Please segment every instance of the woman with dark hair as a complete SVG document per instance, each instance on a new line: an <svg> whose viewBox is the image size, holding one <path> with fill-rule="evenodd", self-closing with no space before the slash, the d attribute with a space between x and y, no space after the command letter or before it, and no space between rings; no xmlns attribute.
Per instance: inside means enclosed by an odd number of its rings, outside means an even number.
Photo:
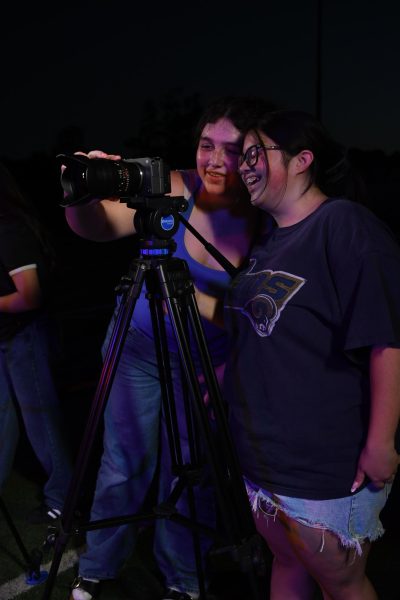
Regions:
<svg viewBox="0 0 400 600"><path fill-rule="evenodd" d="M257 527L274 554L270 599L312 599L316 583L327 600L372 600L378 598L364 571L371 542L384 533L379 514L386 501L399 464L396 442L400 411L400 251L392 233L368 209L341 196L351 175L342 150L310 114L287 110L268 113L246 136L239 171L251 197L251 203L271 216L269 230L253 248L247 267L233 280L225 300L225 325L229 333L230 352L226 368L224 389L229 408L231 430L239 455Z"/></svg>
<svg viewBox="0 0 400 600"><path fill-rule="evenodd" d="M12 467L18 436L18 416L15 403L17 403L30 443L48 477L44 487L44 503L30 514L30 522L53 521L60 516L71 474L71 465L61 432L60 419L60 406L51 369L50 336L45 310L45 299L54 257L42 227L29 204L20 191L13 177L4 165L0 164L0 491L3 486Z"/></svg>
<svg viewBox="0 0 400 600"><path fill-rule="evenodd" d="M96 519L135 513L143 506L156 470L160 443L161 447L159 490L160 501L167 498L174 484L169 451L161 406L161 390L146 290L142 289L124 346L105 412L104 451L98 477L91 518ZM238 159L242 146L244 130L271 105L267 101L254 98L224 98L209 106L199 124L197 139L196 170L171 172L171 196L185 196L189 204L184 216L194 228L237 267L247 256L256 230L260 222L259 213L250 206L247 193L237 173ZM157 519L155 527L154 553L166 584L165 600L188 600L197 598L199 593L191 531L167 519ZM87 551L80 557L79 576L71 596L76 600L88 600L98 593L99 581L116 577L124 561L131 551L136 538L136 532L132 524L90 532L87 536ZM107 199L86 205L67 208L67 219L72 229L83 237L101 241L134 234L133 210L125 204ZM190 231L181 226L174 238L177 245L174 255L186 261L195 284L202 293L202 303L207 304L213 297L222 298L230 277ZM166 323L169 353L184 463L189 460L189 442L186 427L179 355L171 324L167 315ZM213 486L204 479L194 488L198 521L212 527L215 522L215 504ZM212 359L217 373L222 374L227 349L225 331L209 322L203 323ZM188 515L187 498L184 492L177 502L178 513ZM211 539L201 536L201 551L204 558L211 543ZM94 150L88 154L90 158L121 158Z"/></svg>

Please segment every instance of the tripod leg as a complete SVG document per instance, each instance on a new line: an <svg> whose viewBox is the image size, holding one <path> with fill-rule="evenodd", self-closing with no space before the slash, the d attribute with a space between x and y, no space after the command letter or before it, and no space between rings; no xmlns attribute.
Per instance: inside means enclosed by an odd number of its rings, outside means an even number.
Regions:
<svg viewBox="0 0 400 600"><path fill-rule="evenodd" d="M239 519L241 533L247 528L250 532L254 530L253 518L249 506L248 498L235 449L231 438L227 421L226 414L218 383L214 371L211 366L212 362L204 335L200 316L195 299L194 294L190 294L188 301L188 310L193 331L199 350L202 362L204 374L210 396L210 402L212 406L218 430L223 441L222 449L224 453L224 459L229 468L227 475L226 483L231 485L230 494L231 499L235 504L235 511L236 515ZM235 518L235 524L239 520Z"/></svg>
<svg viewBox="0 0 400 600"><path fill-rule="evenodd" d="M89 460L92 451L96 433L109 395L116 370L136 302L143 284L146 265L139 261L133 261L131 280L125 279L121 301L112 334L107 350L99 381L78 455L75 469L66 498L62 513L61 533L55 537L55 546L53 558L42 600L46 600L50 598L64 550L72 534L77 533L78 529L73 530L74 517L81 488L86 473ZM79 529L85 529L82 524Z"/></svg>
<svg viewBox="0 0 400 600"><path fill-rule="evenodd" d="M180 284L180 293L176 294L175 283L176 277L168 278L168 266L161 264L158 267L158 275L177 341L192 399L194 412L201 428L201 432L214 477L215 487L227 536L231 545L228 549L232 556L249 575L251 587L255 598L259 598L261 593L258 588L255 574L259 575L263 571L264 561L261 540L255 529L250 507L238 461L230 435L219 388L206 342L194 294L194 289L186 265L187 280ZM191 324L200 355L205 379L208 385L211 405L215 413L219 437L223 450L222 457L217 449L214 436L211 431L206 407L204 405L196 371L193 362L191 349L185 331L180 304L184 298Z"/></svg>
<svg viewBox="0 0 400 600"><path fill-rule="evenodd" d="M166 335L163 309L160 297L153 293L150 297L150 307L162 396L163 412L165 421L172 466L171 471L180 478L166 503L163 503L162 510L168 509L163 514L167 515L170 510L174 510L175 504L186 488L189 513L192 523L197 521L195 496L193 486L193 473L199 469L199 451L193 426L193 419L187 395L184 391L185 425L189 448L190 458L189 464L184 464L180 440L183 432L179 430L174 394ZM201 545L198 531L193 528L192 533L194 554L199 588L200 598L205 600L205 580L203 570ZM152 285L148 280L147 287L151 289ZM183 386L186 387L183 379Z"/></svg>
<svg viewBox="0 0 400 600"><path fill-rule="evenodd" d="M232 532L233 549L236 561L241 565L241 569L247 573L250 587L254 598L262 598L263 594L259 588L257 577L265 574L265 558L261 538L256 531L248 498L242 475L239 466L239 461L230 434L222 399L214 370L209 368L212 364L204 334L200 317L193 290L188 299L188 310L193 332L200 352L205 378L209 392L210 402L214 413L221 442L219 448L222 453L221 458L227 466L225 482L226 488L229 492L229 498L233 506L234 522L225 521L225 527L229 527Z"/></svg>

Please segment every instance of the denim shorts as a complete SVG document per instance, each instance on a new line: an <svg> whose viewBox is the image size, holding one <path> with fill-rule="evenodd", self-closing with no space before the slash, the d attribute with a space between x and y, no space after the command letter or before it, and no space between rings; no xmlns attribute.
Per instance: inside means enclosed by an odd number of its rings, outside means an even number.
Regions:
<svg viewBox="0 0 400 600"><path fill-rule="evenodd" d="M368 538L371 542L383 535L384 529L379 515L387 500L392 484L385 484L385 488L379 489L370 484L352 495L336 499L322 500L311 500L285 496L273 493L261 488L245 478L245 482L252 509L257 518L275 518L279 510L291 518L304 525L322 530L320 551L323 551L324 538L323 533L327 530L336 535L344 547L354 548L360 556L362 552L361 544Z"/></svg>

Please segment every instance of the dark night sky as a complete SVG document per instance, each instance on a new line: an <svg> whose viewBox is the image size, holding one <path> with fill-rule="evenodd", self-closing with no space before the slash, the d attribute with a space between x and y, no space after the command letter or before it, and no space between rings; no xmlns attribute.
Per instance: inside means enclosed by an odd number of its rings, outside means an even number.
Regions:
<svg viewBox="0 0 400 600"><path fill-rule="evenodd" d="M8 19L2 18L1 58L2 67L0 156L16 158L51 149L60 129L73 125L83 127L88 147L124 153L123 141L133 135L140 119L143 102L148 98L158 101L175 89L187 96L198 92L204 99L226 93L265 95L279 104L315 112L317 0L276 2L268 0L239 3L239 8L226 10L231 3L164 3L161 7L148 1L142 3L125 0L82 0L78 2L53 2L50 9L43 9L41 3L13 3ZM348 146L392 152L400 150L400 129L398 112L400 105L399 61L400 49L396 1L322 0L322 120L336 138Z"/></svg>

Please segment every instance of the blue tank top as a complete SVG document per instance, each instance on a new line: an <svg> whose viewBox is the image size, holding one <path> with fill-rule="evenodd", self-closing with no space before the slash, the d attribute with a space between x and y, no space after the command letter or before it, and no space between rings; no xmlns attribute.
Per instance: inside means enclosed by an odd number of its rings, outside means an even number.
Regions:
<svg viewBox="0 0 400 600"><path fill-rule="evenodd" d="M193 259L187 250L184 242L186 228L181 224L174 238L176 245L175 257L182 259L187 263L193 281L198 289L203 292L219 298L223 297L231 279L227 272L214 269L206 266ZM217 366L225 361L227 348L227 337L225 331L202 318L203 326L213 363ZM147 291L145 285L143 285L140 295L136 303L132 320L132 325L146 335L153 337L153 332L148 300L146 296ZM196 171L180 171L184 184L184 196L188 203L188 208L183 215L188 222L194 205L194 196L202 183ZM173 352L179 352L169 315L165 315L165 323L169 350Z"/></svg>

